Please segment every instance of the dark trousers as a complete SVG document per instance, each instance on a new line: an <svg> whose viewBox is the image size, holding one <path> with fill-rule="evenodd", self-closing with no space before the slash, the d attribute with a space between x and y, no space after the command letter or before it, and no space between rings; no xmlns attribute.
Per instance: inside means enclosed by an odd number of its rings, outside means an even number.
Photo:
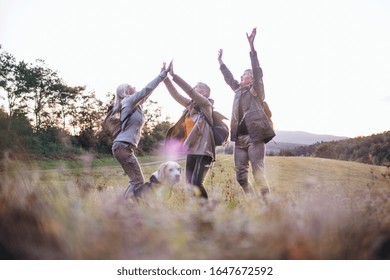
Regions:
<svg viewBox="0 0 390 280"><path fill-rule="evenodd" d="M208 196L206 190L203 185L203 182L206 175L211 166L212 160L211 156L199 155L187 155L186 166L186 182L195 188L195 192L199 192L199 195L203 198L208 199Z"/></svg>

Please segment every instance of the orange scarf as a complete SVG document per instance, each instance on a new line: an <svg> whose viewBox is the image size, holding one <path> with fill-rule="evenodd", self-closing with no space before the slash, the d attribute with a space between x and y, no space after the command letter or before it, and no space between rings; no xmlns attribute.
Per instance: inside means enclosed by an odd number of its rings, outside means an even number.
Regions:
<svg viewBox="0 0 390 280"><path fill-rule="evenodd" d="M187 116L184 121L182 125L184 129L185 133L184 137L180 140L183 142L184 142L186 138L187 138L194 126L194 123L191 117L189 116Z"/></svg>

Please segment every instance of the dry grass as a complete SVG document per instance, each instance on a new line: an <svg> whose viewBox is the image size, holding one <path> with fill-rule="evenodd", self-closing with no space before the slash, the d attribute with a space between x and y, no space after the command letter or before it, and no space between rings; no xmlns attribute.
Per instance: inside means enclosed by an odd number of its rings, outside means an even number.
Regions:
<svg viewBox="0 0 390 280"><path fill-rule="evenodd" d="M205 184L212 199L209 206L200 206L184 188L183 182L176 188L174 194L168 201L162 202L151 197L139 204L121 199L127 180L119 167L90 169L88 159L82 170L74 171L64 168L47 171L41 171L25 164L4 159L0 185L0 258L11 259L324 259L390 259L390 179L380 175L384 168L349 162L309 158L267 157L267 173L272 192L268 206L257 198L244 196L234 177L232 156L220 155ZM144 166L145 177L151 174L158 166Z"/></svg>

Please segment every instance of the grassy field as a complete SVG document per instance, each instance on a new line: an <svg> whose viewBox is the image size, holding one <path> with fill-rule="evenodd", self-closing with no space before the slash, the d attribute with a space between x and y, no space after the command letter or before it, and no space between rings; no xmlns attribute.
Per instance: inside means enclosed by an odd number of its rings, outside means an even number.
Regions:
<svg viewBox="0 0 390 280"><path fill-rule="evenodd" d="M266 169L271 191L270 201L266 206L260 198L244 196L235 179L232 155L218 155L217 161L206 179L205 185L211 198L208 207L200 206L197 200L192 197L182 182L176 187L169 201L159 201L152 196L139 203L122 200L122 194L127 184L127 178L118 164L110 159L102 160L98 163L89 156L85 156L81 164L71 167L66 163L50 163L44 167L3 159L0 186L0 258L11 259L276 259L390 259L390 180L386 168L350 162L300 157L266 157ZM157 169L158 164L143 165L146 178ZM154 157L142 162L155 161Z"/></svg>

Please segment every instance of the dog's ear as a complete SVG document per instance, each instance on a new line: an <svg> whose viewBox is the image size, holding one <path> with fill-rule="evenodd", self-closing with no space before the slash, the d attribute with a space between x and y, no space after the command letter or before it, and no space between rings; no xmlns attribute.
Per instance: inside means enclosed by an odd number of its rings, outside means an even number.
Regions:
<svg viewBox="0 0 390 280"><path fill-rule="evenodd" d="M162 163L158 169L157 174L156 176L159 182L162 182L164 179L166 172L167 165L168 164L164 163L163 164Z"/></svg>

